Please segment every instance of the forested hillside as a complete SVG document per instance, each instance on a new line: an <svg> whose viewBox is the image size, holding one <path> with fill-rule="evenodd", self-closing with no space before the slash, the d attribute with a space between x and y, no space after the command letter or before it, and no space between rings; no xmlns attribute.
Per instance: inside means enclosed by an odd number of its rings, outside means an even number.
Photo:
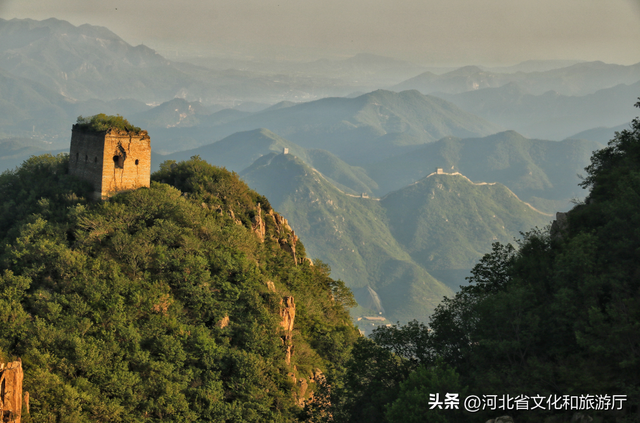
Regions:
<svg viewBox="0 0 640 423"><path fill-rule="evenodd" d="M272 210L267 199L252 191L235 175L199 160L164 165L153 177L152 186L120 194L99 204L84 200L91 187L67 174L68 158L63 155L33 157L16 170L0 175L0 191L4 199L0 211L1 264L0 289L0 362L20 356L25 372L24 389L31 394L30 414L23 421L95 422L176 421L288 422L300 420L320 380L333 381L344 365L351 345L358 335L345 308L353 305L352 297L341 281L331 280L327 266L306 260L304 247L285 220Z"/></svg>
<svg viewBox="0 0 640 423"><path fill-rule="evenodd" d="M640 231L640 119L634 119L631 129L622 131L605 148L594 153L583 186L591 189L587 199L566 214L560 214L549 231L534 230L524 235L516 247L497 243L475 267L469 285L437 307L428 327L415 322L403 327L381 328L374 331L373 340L361 339L356 344L345 378L344 388L335 393L332 414L351 422L476 422L508 414L517 422L639 422L640 362ZM429 408L437 392L441 399L448 393L460 393L460 410ZM484 398L483 407L477 414L463 412L463 400L470 393ZM521 408L506 406L505 397L520 398ZM492 410L485 396L498 398ZM542 406L536 407L534 397L542 398Z"/></svg>
<svg viewBox="0 0 640 423"><path fill-rule="evenodd" d="M309 253L331 264L334 272L352 288L358 302L365 307L377 293L381 304L372 309L392 322L425 321L444 295L450 295L458 288L473 265L496 240L508 242L521 231L535 226L544 227L552 218L532 208L518 199L509 189L500 184L474 183L461 174L432 174L411 185L379 199L342 192L322 174L291 154L271 154L259 159L241 174L248 184L267 196L274 207L288 217L297 231L305 236Z"/></svg>

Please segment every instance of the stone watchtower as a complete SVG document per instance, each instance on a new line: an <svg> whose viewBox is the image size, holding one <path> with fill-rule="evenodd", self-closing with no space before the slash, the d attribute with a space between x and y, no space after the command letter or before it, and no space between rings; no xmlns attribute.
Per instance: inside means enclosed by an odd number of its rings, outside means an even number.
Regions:
<svg viewBox="0 0 640 423"><path fill-rule="evenodd" d="M99 131L80 123L73 125L70 150L69 167L69 173L92 183L94 188L94 199L105 199L117 192L150 186L151 153L150 138L146 131L129 131L113 127Z"/></svg>

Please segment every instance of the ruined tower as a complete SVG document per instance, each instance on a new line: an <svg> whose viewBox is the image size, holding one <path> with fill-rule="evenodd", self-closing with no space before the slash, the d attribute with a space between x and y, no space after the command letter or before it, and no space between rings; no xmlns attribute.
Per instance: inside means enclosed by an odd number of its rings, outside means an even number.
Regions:
<svg viewBox="0 0 640 423"><path fill-rule="evenodd" d="M72 131L69 164L69 173L91 182L94 188L94 199L104 199L117 192L150 186L151 153L150 138L146 131L129 131L112 127L102 131L97 131L80 124L74 124Z"/></svg>

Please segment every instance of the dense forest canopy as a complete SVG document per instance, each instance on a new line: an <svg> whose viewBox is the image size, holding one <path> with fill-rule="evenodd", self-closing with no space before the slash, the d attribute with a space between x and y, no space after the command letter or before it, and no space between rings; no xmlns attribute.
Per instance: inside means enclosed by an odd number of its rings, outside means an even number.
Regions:
<svg viewBox="0 0 640 423"><path fill-rule="evenodd" d="M25 372L24 389L31 393L31 421L87 422L148 421L194 421L283 422L300 420L320 381L336 379L358 334L347 311L354 301L342 282L330 279L328 266L306 260L301 242L295 243L295 254L290 250L295 236L264 198L248 188L236 175L212 166L196 158L183 163L166 163L153 179L152 187L119 194L104 203L84 200L91 187L67 174L68 158L62 155L33 157L16 170L0 175L0 191L5 200L0 211L1 260L3 271L0 280L0 359L21 358ZM260 217L265 231L255 232ZM290 318L285 328L283 315Z"/></svg>

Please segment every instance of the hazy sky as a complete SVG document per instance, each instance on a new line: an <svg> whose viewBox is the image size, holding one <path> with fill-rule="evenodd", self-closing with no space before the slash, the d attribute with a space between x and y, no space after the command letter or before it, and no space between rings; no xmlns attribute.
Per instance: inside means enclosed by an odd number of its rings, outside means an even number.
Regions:
<svg viewBox="0 0 640 423"><path fill-rule="evenodd" d="M428 65L511 64L530 59L576 59L628 64L640 62L640 0L201 0L0 0L0 17L44 19L51 17L67 20L76 25L87 23L108 27L134 46L142 43L159 50L202 47L222 55L236 54L293 59L298 55L306 59L339 57L362 52L376 53Z"/></svg>

